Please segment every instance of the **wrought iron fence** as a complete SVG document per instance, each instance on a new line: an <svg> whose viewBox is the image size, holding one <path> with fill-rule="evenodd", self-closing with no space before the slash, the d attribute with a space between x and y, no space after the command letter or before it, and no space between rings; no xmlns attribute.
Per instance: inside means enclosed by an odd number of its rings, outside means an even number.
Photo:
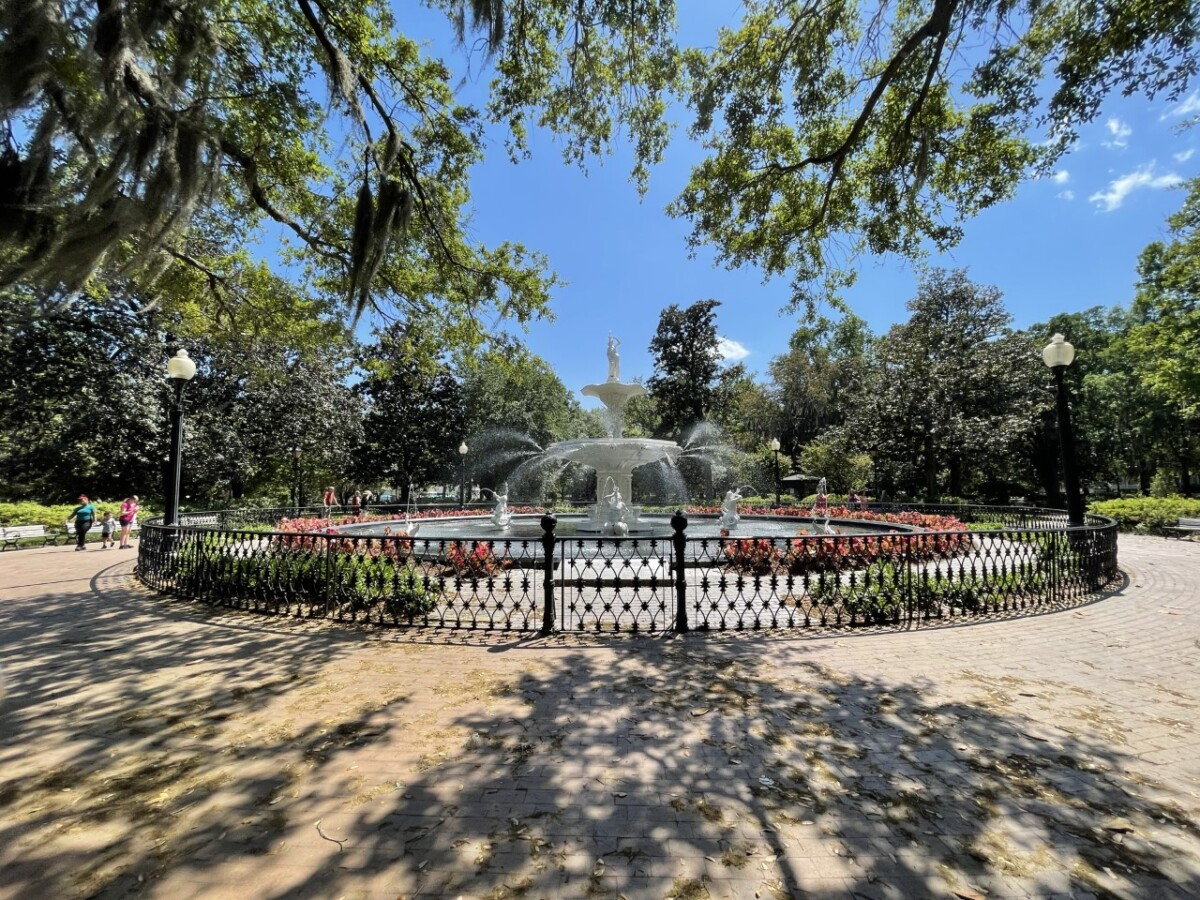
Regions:
<svg viewBox="0 0 1200 900"><path fill-rule="evenodd" d="M908 506L889 508L958 517L969 530L759 537L745 518L736 533L715 538L688 536L688 518L678 512L671 520L671 533L658 537L590 537L558 535L555 516L542 516L540 537L513 539L429 539L401 534L374 536L277 531L278 519L294 510L239 510L185 514L174 529L152 520L142 529L138 575L152 589L220 606L267 613L406 627L428 626L513 631L621 632L885 626L1014 614L1054 607L1088 598L1118 576L1116 522L1092 515L1084 526L1069 527L1062 511L1029 508Z"/></svg>

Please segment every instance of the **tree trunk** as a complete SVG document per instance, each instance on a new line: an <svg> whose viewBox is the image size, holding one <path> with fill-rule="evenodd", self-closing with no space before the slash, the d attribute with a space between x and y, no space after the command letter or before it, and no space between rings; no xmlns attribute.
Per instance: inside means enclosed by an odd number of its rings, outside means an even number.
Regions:
<svg viewBox="0 0 1200 900"><path fill-rule="evenodd" d="M961 497L963 494L962 484L963 485L962 461L960 457L955 457L950 461L949 476L949 493L954 497Z"/></svg>
<svg viewBox="0 0 1200 900"><path fill-rule="evenodd" d="M925 439L923 457L925 501L930 502L935 502L937 498L937 465L930 436L927 434Z"/></svg>

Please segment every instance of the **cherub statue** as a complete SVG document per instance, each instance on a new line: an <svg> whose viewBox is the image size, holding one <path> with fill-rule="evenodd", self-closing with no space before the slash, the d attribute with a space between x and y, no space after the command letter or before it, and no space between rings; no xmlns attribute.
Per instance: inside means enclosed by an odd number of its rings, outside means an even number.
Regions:
<svg viewBox="0 0 1200 900"><path fill-rule="evenodd" d="M491 521L495 524L502 527L508 524L511 517L507 504L507 485L505 484L501 492L492 491L495 498L495 504L491 518Z"/></svg>
<svg viewBox="0 0 1200 900"><path fill-rule="evenodd" d="M736 525L739 520L738 509L738 503L742 496L736 489L729 489L721 505L722 511L719 522L723 527L732 527Z"/></svg>

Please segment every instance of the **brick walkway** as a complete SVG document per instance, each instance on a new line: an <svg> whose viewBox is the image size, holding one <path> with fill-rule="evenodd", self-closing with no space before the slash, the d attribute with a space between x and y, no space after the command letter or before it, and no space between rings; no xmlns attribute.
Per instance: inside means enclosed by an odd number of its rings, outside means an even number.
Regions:
<svg viewBox="0 0 1200 900"><path fill-rule="evenodd" d="M773 634L599 639L450 633L399 634L218 612L150 595L132 581L132 555L61 548L0 554L0 638L9 696L0 706L0 897L321 898L344 897L737 897L1196 897L1200 885L1200 544L1123 535L1120 553L1129 581L1096 603L1040 617L888 634Z"/></svg>

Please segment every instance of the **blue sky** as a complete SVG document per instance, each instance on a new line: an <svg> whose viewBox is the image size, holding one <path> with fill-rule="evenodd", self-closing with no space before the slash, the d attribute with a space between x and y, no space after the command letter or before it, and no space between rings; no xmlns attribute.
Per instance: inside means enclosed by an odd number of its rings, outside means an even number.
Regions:
<svg viewBox="0 0 1200 900"><path fill-rule="evenodd" d="M555 321L535 324L524 338L530 348L548 361L572 391L606 376L605 342L610 331L622 341L622 380L651 376L653 363L648 348L662 308L713 297L721 302L716 323L732 354L754 371L764 372L772 357L784 352L798 316L780 313L790 294L786 278L764 284L758 271L716 268L708 251L688 259L688 222L668 217L663 209L678 194L700 152L686 140L686 111L678 112L676 137L663 164L653 171L649 193L642 199L628 180L629 158L622 150L589 165L588 175L563 163L557 144L547 135L534 135L532 159L513 165L503 149L503 130L492 129L489 160L472 171L473 237L483 242L518 241L549 256L552 268L567 282L554 296ZM1052 177L1024 183L1015 199L966 222L964 240L952 253L930 257L930 265L967 268L973 281L998 286L1017 327L1025 327L1058 313L1096 306L1127 305L1132 296L1138 255L1147 243L1166 237L1165 218L1183 202L1182 182L1198 174L1197 133L1176 128L1183 119L1200 113L1200 90L1173 104L1117 97L1094 122L1080 129L1080 140ZM858 260L859 282L843 296L877 334L906 317L905 303L915 292L916 276L911 266L900 260L863 257ZM465 71L465 59L446 33L426 49ZM464 86L464 99L476 101L490 74ZM695 21L685 23L688 38L696 39ZM708 17L718 8L738 8L732 3L704 8Z"/></svg>

